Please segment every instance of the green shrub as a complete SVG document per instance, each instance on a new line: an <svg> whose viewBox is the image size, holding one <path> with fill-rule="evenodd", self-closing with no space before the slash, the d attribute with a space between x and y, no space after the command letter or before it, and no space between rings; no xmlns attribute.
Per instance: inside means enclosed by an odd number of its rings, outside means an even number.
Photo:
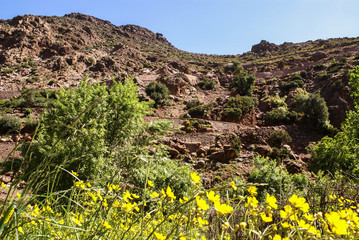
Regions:
<svg viewBox="0 0 359 240"><path fill-rule="evenodd" d="M264 101L270 103L271 107L276 108L276 107L287 106L286 101L287 96L286 96L282 98L277 94L275 96L271 96L267 97Z"/></svg>
<svg viewBox="0 0 359 240"><path fill-rule="evenodd" d="M229 98L229 99L225 105L224 110L224 118L231 120L240 120L242 116L242 114L245 114L251 111L257 106L258 102L257 103L257 98L253 97L245 96L235 96L237 97L233 97Z"/></svg>
<svg viewBox="0 0 359 240"><path fill-rule="evenodd" d="M264 199L267 193L277 195L277 196L290 195L289 192L295 192L300 193L301 187L308 185L309 181L308 177L305 176L305 174L296 174L292 175L282 166L277 166L276 161L266 158L257 156L253 158L255 167L248 177L248 182L255 183L264 183L269 185L258 187L259 191L258 193L260 199Z"/></svg>
<svg viewBox="0 0 359 240"><path fill-rule="evenodd" d="M201 105L201 102L198 100L192 100L186 103L186 107L183 109L188 110L190 109Z"/></svg>
<svg viewBox="0 0 359 240"><path fill-rule="evenodd" d="M342 69L342 68L344 64L339 62L334 58L331 62L327 69L327 70L330 74L335 73Z"/></svg>
<svg viewBox="0 0 359 240"><path fill-rule="evenodd" d="M169 97L170 92L169 91L166 85L162 83L153 81L155 82L151 82L146 88L145 91L147 95L155 101L155 106L157 107L164 103Z"/></svg>
<svg viewBox="0 0 359 240"><path fill-rule="evenodd" d="M267 112L266 113L264 117L265 121L274 124L279 124L281 123L288 124L292 123L296 121L298 117L298 114L294 111L289 111L287 107L288 106L282 106L275 108Z"/></svg>
<svg viewBox="0 0 359 240"><path fill-rule="evenodd" d="M37 141L30 144L23 144L22 154L26 162L24 171L28 178L36 179L38 184L42 184L44 189L48 187L54 190L67 189L73 185L73 178L69 177L68 171L77 171L80 178L97 181L113 178L119 166L126 167L132 163L122 160L121 156L129 156L139 142L138 134L144 131L142 117L147 108L146 103L138 101L136 85L127 80L124 85L116 82L110 89L98 83L91 85L85 80L80 83L78 89L63 89L58 92L54 108L45 112L41 118L41 127L38 132ZM36 174L42 178L36 178L31 174ZM35 172L35 168L39 171L39 165L42 172Z"/></svg>
<svg viewBox="0 0 359 240"><path fill-rule="evenodd" d="M284 144L290 143L292 140L292 139L288 133L288 132L282 129L278 130L276 130L272 132L269 138L269 143L271 146L275 146L278 147L283 145Z"/></svg>
<svg viewBox="0 0 359 240"><path fill-rule="evenodd" d="M234 72L234 78L233 82L230 83L229 87L230 91L231 89L235 89L237 93L241 95L242 96L251 96L253 92L253 88L255 79L255 76L253 75L248 75L248 71L244 71L243 67L238 67Z"/></svg>
<svg viewBox="0 0 359 240"><path fill-rule="evenodd" d="M208 80L207 78L203 78L198 84L199 87L204 90L210 90L214 89L214 88L216 84L216 82L212 80Z"/></svg>
<svg viewBox="0 0 359 240"><path fill-rule="evenodd" d="M5 116L0 117L0 133L8 133L12 132L19 131L21 127L21 122L19 118L8 115L3 115Z"/></svg>
<svg viewBox="0 0 359 240"><path fill-rule="evenodd" d="M284 91L285 91L289 90L293 88L302 87L304 84L303 80L301 78L299 74L300 79L295 77L295 79L293 80L288 81L290 82L282 83L280 85L280 89Z"/></svg>
<svg viewBox="0 0 359 240"><path fill-rule="evenodd" d="M196 106L189 109L188 110L188 114L192 117L196 117L200 118L203 117L213 109L213 104L211 103L209 104Z"/></svg>

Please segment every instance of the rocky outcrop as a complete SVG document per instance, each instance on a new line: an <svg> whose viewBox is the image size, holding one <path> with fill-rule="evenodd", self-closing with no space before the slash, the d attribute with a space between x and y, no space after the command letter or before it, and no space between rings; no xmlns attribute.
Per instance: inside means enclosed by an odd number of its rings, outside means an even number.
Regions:
<svg viewBox="0 0 359 240"><path fill-rule="evenodd" d="M259 44L253 45L251 49L251 52L256 53L262 55L269 55L272 53L270 52L278 51L279 49L279 47L275 44L274 43L270 43L264 40L262 40Z"/></svg>

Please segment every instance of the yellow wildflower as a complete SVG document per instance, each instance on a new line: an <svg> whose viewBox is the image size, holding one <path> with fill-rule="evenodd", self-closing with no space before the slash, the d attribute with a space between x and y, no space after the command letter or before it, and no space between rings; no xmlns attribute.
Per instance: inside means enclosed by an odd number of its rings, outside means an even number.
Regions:
<svg viewBox="0 0 359 240"><path fill-rule="evenodd" d="M337 235L346 235L349 226L347 222L348 221L346 221L340 217L339 213L335 212L329 212L331 213L326 213L325 216L326 217L331 228L333 233Z"/></svg>
<svg viewBox="0 0 359 240"><path fill-rule="evenodd" d="M231 181L231 183L230 183L232 188L235 190L237 190L237 188L234 182L235 181Z"/></svg>
<svg viewBox="0 0 359 240"><path fill-rule="evenodd" d="M179 199L179 201L181 204L186 202L190 199L189 198L184 196L183 199Z"/></svg>
<svg viewBox="0 0 359 240"><path fill-rule="evenodd" d="M203 217L198 217L198 222L201 226L204 225L208 225L208 221L203 219L201 218Z"/></svg>
<svg viewBox="0 0 359 240"><path fill-rule="evenodd" d="M253 186L251 186L247 189L248 191L252 196L256 196L257 194L257 187Z"/></svg>
<svg viewBox="0 0 359 240"><path fill-rule="evenodd" d="M79 174L78 173L73 171L72 169L71 172L74 176L79 176Z"/></svg>
<svg viewBox="0 0 359 240"><path fill-rule="evenodd" d="M17 228L18 232L21 232L19 233L24 234L23 228L20 226Z"/></svg>
<svg viewBox="0 0 359 240"><path fill-rule="evenodd" d="M80 180L80 181L75 182L75 187L79 189L80 190L82 190L86 187L84 183L82 183L84 182Z"/></svg>
<svg viewBox="0 0 359 240"><path fill-rule="evenodd" d="M151 187L155 186L154 185L152 181L150 180L148 180L148 185Z"/></svg>
<svg viewBox="0 0 359 240"><path fill-rule="evenodd" d="M262 212L261 214L260 212L260 215L263 221L267 223L274 221L273 220L271 214L267 214L269 215L267 217L266 213Z"/></svg>
<svg viewBox="0 0 359 240"><path fill-rule="evenodd" d="M170 198L174 200L175 198L176 200L176 197L172 191L173 190L169 187L171 186L167 186L166 193L166 195Z"/></svg>
<svg viewBox="0 0 359 240"><path fill-rule="evenodd" d="M280 214L281 218L285 219L286 218L292 214L292 207L290 205L286 205L284 208L284 212L283 210L280 210Z"/></svg>
<svg viewBox="0 0 359 240"><path fill-rule="evenodd" d="M107 221L103 221L103 226L107 229L111 229L112 227Z"/></svg>
<svg viewBox="0 0 359 240"><path fill-rule="evenodd" d="M200 185L201 180L198 174L196 173L198 172L193 172L189 175L191 175L191 179L194 183L198 185L199 183Z"/></svg>
<svg viewBox="0 0 359 240"><path fill-rule="evenodd" d="M225 204L222 204L218 201L214 203L214 206L218 213L223 214L227 214L232 212L233 210L234 209L230 206Z"/></svg>
<svg viewBox="0 0 359 240"><path fill-rule="evenodd" d="M266 203L271 207L275 209L276 209L278 208L277 201L275 197L276 196L271 196L267 193L266 199Z"/></svg>
<svg viewBox="0 0 359 240"><path fill-rule="evenodd" d="M10 188L3 182L1 182L1 187L5 188L6 189Z"/></svg>
<svg viewBox="0 0 359 240"><path fill-rule="evenodd" d="M196 197L197 206L201 209L205 211L210 208L209 207L209 206L204 199L203 199L199 196Z"/></svg>
<svg viewBox="0 0 359 240"><path fill-rule="evenodd" d="M293 206L300 209L304 212L308 212L309 210L309 205L306 201L304 197L299 197L295 194L293 194L291 198L289 200Z"/></svg>
<svg viewBox="0 0 359 240"><path fill-rule="evenodd" d="M207 192L206 194L209 201L213 203L221 201L220 200L220 196L215 194L215 192L213 191L209 191L211 192Z"/></svg>
<svg viewBox="0 0 359 240"><path fill-rule="evenodd" d="M153 191L150 195L150 197L155 198L156 198L160 195L158 193L154 191L154 193Z"/></svg>
<svg viewBox="0 0 359 240"><path fill-rule="evenodd" d="M166 238L166 236L165 236L160 233L154 232L156 233L154 233L157 239L158 240L165 240Z"/></svg>
<svg viewBox="0 0 359 240"><path fill-rule="evenodd" d="M247 198L247 202L245 206L245 207L256 208L258 207L258 201L254 195L253 197L249 197Z"/></svg>

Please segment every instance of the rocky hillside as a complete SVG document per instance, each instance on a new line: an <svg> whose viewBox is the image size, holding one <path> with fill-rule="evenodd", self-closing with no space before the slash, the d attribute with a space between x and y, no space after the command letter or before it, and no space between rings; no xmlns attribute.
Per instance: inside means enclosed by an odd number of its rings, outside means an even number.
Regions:
<svg viewBox="0 0 359 240"><path fill-rule="evenodd" d="M19 16L9 20L0 20L0 105L3 113L19 116L25 122L26 109L32 109L32 114L35 118L42 109L41 104L36 104L36 98L43 89L55 90L61 87L76 87L81 79L87 76L90 81L100 81L109 84L113 81L120 81L132 76L138 84L140 94L144 100L151 100L144 89L152 82L161 82L170 90L169 98L159 104L147 121L162 118L171 119L181 131L162 141L170 146L169 153L174 159L182 159L197 168L219 176L218 178L208 177L207 183L236 174L244 174L250 170L251 160L255 153L282 160L290 172L305 171L310 161L307 147L327 134L333 134L345 117L346 112L353 107L348 85L349 70L359 64L359 38L348 38L310 41L303 43L286 43L279 45L263 41L252 47L251 51L240 55L208 55L189 53L178 49L171 45L162 34L134 25L117 26L94 17L76 13L59 17L35 16L29 15ZM11 149L11 142L23 138L32 139L24 129L20 132L2 136L0 149L3 159ZM253 80L253 84L244 92L243 82L248 83ZM23 99L31 99L33 104L18 104ZM315 106L323 106L322 97L326 106L318 110Z"/></svg>

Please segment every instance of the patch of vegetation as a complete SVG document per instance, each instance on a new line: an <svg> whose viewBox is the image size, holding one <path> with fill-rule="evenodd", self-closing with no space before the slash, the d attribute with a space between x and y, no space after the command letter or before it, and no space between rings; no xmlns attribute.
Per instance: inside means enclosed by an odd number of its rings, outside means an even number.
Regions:
<svg viewBox="0 0 359 240"><path fill-rule="evenodd" d="M359 67L356 67L351 73L350 85L353 89L353 94L355 106L355 110L347 112L347 119L343 122L341 129L342 131L338 133L333 137L324 137L318 145L312 149L313 158L312 163L312 170L317 171L322 170L333 174L337 171L342 171L359 178L359 164L358 160L359 158L358 147L359 142L358 138L359 134L359 97ZM322 113L320 117L325 119L326 113Z"/></svg>
<svg viewBox="0 0 359 240"><path fill-rule="evenodd" d="M12 116L8 115L3 115L5 116L0 117L0 133L9 133L19 131L21 128L21 122L19 118L17 117Z"/></svg>
<svg viewBox="0 0 359 240"><path fill-rule="evenodd" d="M153 81L146 87L145 91L147 95L155 101L155 107L158 107L164 104L167 99L169 98L170 92L165 84L158 82Z"/></svg>
<svg viewBox="0 0 359 240"><path fill-rule="evenodd" d="M237 66L235 71L233 72L234 76L234 80L230 83L229 88L230 90L235 89L238 94L242 96L251 96L253 92L253 88L255 79L255 75L248 75L248 72L244 70L242 66Z"/></svg>
<svg viewBox="0 0 359 240"><path fill-rule="evenodd" d="M234 120L240 120L242 116L243 115L251 111L256 107L258 103L257 98L248 96L235 96L237 97L233 97L229 98L229 99L225 105L224 110L224 118Z"/></svg>
<svg viewBox="0 0 359 240"><path fill-rule="evenodd" d="M334 58L331 62L327 69L328 73L332 74L335 73L339 72L342 68L344 65L344 63L340 62L339 62Z"/></svg>
<svg viewBox="0 0 359 240"><path fill-rule="evenodd" d="M298 114L294 111L290 111L286 105L285 106L281 106L273 109L267 112L266 113L264 117L265 121L274 124L278 124L282 123L286 124L290 124L296 121L298 117Z"/></svg>
<svg viewBox="0 0 359 240"><path fill-rule="evenodd" d="M192 117L202 118L203 117L208 113L210 113L213 108L213 103L211 103L204 105L200 105L193 107L189 109L188 110L188 114Z"/></svg>
<svg viewBox="0 0 359 240"><path fill-rule="evenodd" d="M258 187L259 191L259 198L264 199L267 193L272 194L283 196L286 195L290 195L289 192L295 193L300 193L302 188L308 185L309 181L308 177L304 174L296 174L292 175L282 166L277 166L277 161L267 158L257 156L253 159L256 167L254 169L249 175L248 182L253 183L263 183L268 185Z"/></svg>
<svg viewBox="0 0 359 240"><path fill-rule="evenodd" d="M215 88L216 82L212 80L207 79L209 78L203 77L205 78L202 78L198 84L199 87L204 90L211 90Z"/></svg>
<svg viewBox="0 0 359 240"><path fill-rule="evenodd" d="M271 146L279 147L285 144L291 143L292 139L288 133L288 132L282 129L279 130L276 130L272 132L270 136L268 141Z"/></svg>
<svg viewBox="0 0 359 240"><path fill-rule="evenodd" d="M301 87L304 85L304 82L301 75L297 73L295 73L290 77L289 82L281 82L280 87L281 90L286 91L287 91L294 88Z"/></svg>

